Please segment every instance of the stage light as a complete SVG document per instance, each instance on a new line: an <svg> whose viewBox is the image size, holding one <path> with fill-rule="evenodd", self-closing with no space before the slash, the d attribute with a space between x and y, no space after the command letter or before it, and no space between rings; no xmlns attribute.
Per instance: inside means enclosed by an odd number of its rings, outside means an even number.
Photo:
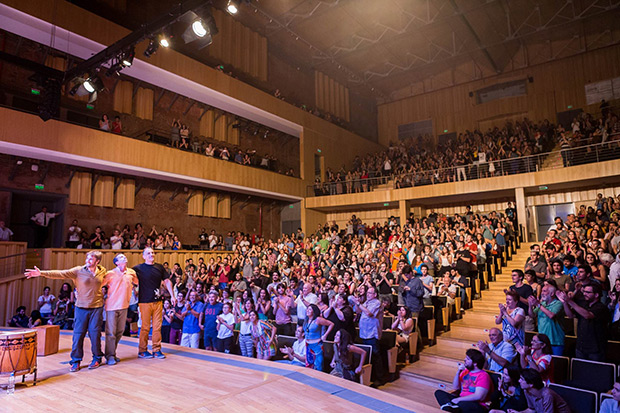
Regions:
<svg viewBox="0 0 620 413"><path fill-rule="evenodd" d="M168 48L170 45L170 39L165 35L163 34L159 36L159 45L163 47Z"/></svg>
<svg viewBox="0 0 620 413"><path fill-rule="evenodd" d="M195 35L201 38L207 35L208 30L203 20L201 19L197 19L199 20L195 20L192 24L191 27Z"/></svg>
<svg viewBox="0 0 620 413"><path fill-rule="evenodd" d="M233 0L229 0L227 6L226 10L232 15L236 14L238 12L239 8L239 1Z"/></svg>
<svg viewBox="0 0 620 413"><path fill-rule="evenodd" d="M102 80L97 76L93 76L95 77L91 77L84 81L83 85L86 91L90 93L98 92L103 90L104 86Z"/></svg>
<svg viewBox="0 0 620 413"><path fill-rule="evenodd" d="M133 48L124 53L121 59L121 63L126 67L128 67L132 65L135 54L135 50Z"/></svg>
<svg viewBox="0 0 620 413"><path fill-rule="evenodd" d="M107 71L106 74L107 77L115 75L117 76L119 75L121 70L125 67L121 62L117 61L113 64L112 65Z"/></svg>
<svg viewBox="0 0 620 413"><path fill-rule="evenodd" d="M218 32L215 21L211 15L206 13L200 16L194 12L191 11L186 13L181 20L187 27L182 35L182 37L185 43L192 43L199 50L206 47L212 43L212 36Z"/></svg>
<svg viewBox="0 0 620 413"><path fill-rule="evenodd" d="M144 52L144 54L148 59L152 55L157 52L158 49L160 44L156 41L153 39L151 39L148 46L147 47Z"/></svg>

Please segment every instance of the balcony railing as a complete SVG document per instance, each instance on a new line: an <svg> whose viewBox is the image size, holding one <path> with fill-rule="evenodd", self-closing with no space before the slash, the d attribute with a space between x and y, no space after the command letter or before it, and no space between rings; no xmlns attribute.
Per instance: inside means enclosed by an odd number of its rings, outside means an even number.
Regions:
<svg viewBox="0 0 620 413"><path fill-rule="evenodd" d="M382 190L376 187L391 181L395 182L393 188L382 188L384 190L413 187L460 181L472 180L484 178L534 172L551 169L594 163L616 159L620 159L620 134L609 135L606 142L582 146L528 156L510 158L481 163L476 163L467 165L420 171L414 173L385 176L378 172L370 172L368 178L336 182L317 183L307 187L307 196L311 197L375 191Z"/></svg>

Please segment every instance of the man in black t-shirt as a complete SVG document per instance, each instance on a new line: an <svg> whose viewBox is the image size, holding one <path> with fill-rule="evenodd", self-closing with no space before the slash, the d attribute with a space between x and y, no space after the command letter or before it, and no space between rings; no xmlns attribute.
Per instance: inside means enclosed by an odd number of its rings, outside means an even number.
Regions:
<svg viewBox="0 0 620 413"><path fill-rule="evenodd" d="M525 320L524 326L526 331L536 331L536 327L533 318L528 315L529 307L528 302L528 298L533 294L533 290L531 286L527 284L524 284L524 272L519 269L512 269L512 280L514 284L510 286L510 290L514 291L519 295L519 299L518 306L524 310L526 315ZM533 271L532 269L527 271Z"/></svg>
<svg viewBox="0 0 620 413"><path fill-rule="evenodd" d="M607 332L610 315L608 308L600 300L602 292L601 286L597 284L591 284L582 287L581 292L584 296L576 302L572 292L566 293L558 290L556 294L558 299L563 303L565 313L569 318L578 318L577 330L576 357L578 358L595 361L604 361L606 354L605 349L607 341Z"/></svg>
<svg viewBox="0 0 620 413"><path fill-rule="evenodd" d="M154 252L152 248L148 247L143 250L144 263L137 265L133 268L137 275L139 282L139 290L138 299L140 315L142 322L139 337L139 358L157 358L162 359L166 357L161 350L161 331L163 312L161 284L163 282L170 295L173 307L176 301L171 282L168 274L162 265L154 263ZM148 339L151 322L153 327L152 336L152 347L153 353L148 352Z"/></svg>

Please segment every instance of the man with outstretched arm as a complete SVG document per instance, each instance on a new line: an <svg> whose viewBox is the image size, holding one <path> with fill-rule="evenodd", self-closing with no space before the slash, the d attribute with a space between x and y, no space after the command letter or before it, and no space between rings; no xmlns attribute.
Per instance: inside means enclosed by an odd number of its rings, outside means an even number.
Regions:
<svg viewBox="0 0 620 413"><path fill-rule="evenodd" d="M79 266L66 270L60 270L42 271L35 266L34 269L27 269L24 274L28 279L41 276L52 279L71 279L76 286L77 294L75 310L70 372L75 372L79 370L83 355L83 342L87 332L91 343L91 349L93 357L88 369L94 369L100 366L102 358L101 343L101 331L103 316L103 303L102 283L107 272L105 268L99 265L103 254L99 251L89 251L86 256L84 266Z"/></svg>
<svg viewBox="0 0 620 413"><path fill-rule="evenodd" d="M136 273L139 281L139 290L138 299L140 315L142 322L139 337L139 349L138 358L155 358L164 359L165 356L161 350L161 329L163 318L163 309L161 289L161 283L163 282L171 297L171 302L173 306L176 304L175 296L169 276L164 267L160 264L155 263L153 248L148 247L143 250L144 263L135 266L133 269ZM152 322L152 354L148 350L148 339Z"/></svg>

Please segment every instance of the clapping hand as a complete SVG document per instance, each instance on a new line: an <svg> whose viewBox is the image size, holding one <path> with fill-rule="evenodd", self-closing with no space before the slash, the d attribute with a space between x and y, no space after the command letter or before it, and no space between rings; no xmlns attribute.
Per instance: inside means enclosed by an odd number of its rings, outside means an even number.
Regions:
<svg viewBox="0 0 620 413"><path fill-rule="evenodd" d="M534 307L538 305L540 303L534 295L532 295L527 298L528 302L528 304L532 307Z"/></svg>
<svg viewBox="0 0 620 413"><path fill-rule="evenodd" d="M562 303L566 303L568 298L565 292L560 290L557 290L556 292L556 296Z"/></svg>
<svg viewBox="0 0 620 413"><path fill-rule="evenodd" d="M500 315L502 315L506 314L506 308L504 304L500 303L498 305L500 311Z"/></svg>
<svg viewBox="0 0 620 413"><path fill-rule="evenodd" d="M477 346L480 351L484 353L487 353L489 349L488 343L487 343L484 341L480 340L479 342L478 340Z"/></svg>

